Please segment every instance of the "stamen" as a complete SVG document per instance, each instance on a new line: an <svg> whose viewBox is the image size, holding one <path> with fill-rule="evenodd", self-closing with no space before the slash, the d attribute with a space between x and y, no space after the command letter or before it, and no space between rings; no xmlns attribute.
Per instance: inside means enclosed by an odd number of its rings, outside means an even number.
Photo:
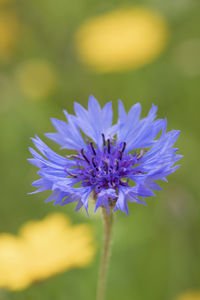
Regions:
<svg viewBox="0 0 200 300"><path fill-rule="evenodd" d="M96 150L95 152L94 146L92 142L90 142L90 145L94 155L96 155Z"/></svg>
<svg viewBox="0 0 200 300"><path fill-rule="evenodd" d="M133 176L134 175L141 175L145 174L145 172L139 171L138 172L134 172Z"/></svg>
<svg viewBox="0 0 200 300"><path fill-rule="evenodd" d="M81 153L83 157L88 164L90 164L90 163L88 159L85 154L83 149L81 149Z"/></svg>
<svg viewBox="0 0 200 300"><path fill-rule="evenodd" d="M137 161L138 160L142 157L145 152L144 149L141 149L140 153L137 157Z"/></svg>
<svg viewBox="0 0 200 300"><path fill-rule="evenodd" d="M123 145L123 147L121 151L123 153L126 147L126 142L124 142Z"/></svg>
<svg viewBox="0 0 200 300"><path fill-rule="evenodd" d="M91 170L91 174L94 178L95 176L94 170Z"/></svg>
<svg viewBox="0 0 200 300"><path fill-rule="evenodd" d="M96 168L96 165L94 161L94 157L92 157L92 163L95 168Z"/></svg>
<svg viewBox="0 0 200 300"><path fill-rule="evenodd" d="M119 162L116 158L115 162L116 160L116 166L117 164L116 169L117 171L119 168Z"/></svg>
<svg viewBox="0 0 200 300"><path fill-rule="evenodd" d="M122 151L119 151L119 158L121 161L122 157Z"/></svg>
<svg viewBox="0 0 200 300"><path fill-rule="evenodd" d="M105 135L102 133L102 138L104 147L106 144Z"/></svg>
<svg viewBox="0 0 200 300"><path fill-rule="evenodd" d="M95 160L95 157L92 158L92 162L93 166L97 169L95 170L98 171L100 170L98 169L96 164L94 160Z"/></svg>
<svg viewBox="0 0 200 300"><path fill-rule="evenodd" d="M84 160L84 159L77 155L66 155L67 158L74 158L80 160Z"/></svg>
<svg viewBox="0 0 200 300"><path fill-rule="evenodd" d="M123 145L123 147L121 151L119 151L119 158L121 161L123 153L125 150L126 146L126 142L124 142Z"/></svg>
<svg viewBox="0 0 200 300"><path fill-rule="evenodd" d="M134 173L134 168L131 167L137 164L137 160L143 155L144 151L143 150L139 153L140 154L136 153L132 156L126 154L127 142L121 142L117 144L112 137L105 139L105 135L102 133L102 149L98 148L94 142L90 140L87 144L87 149L83 148L78 152L74 154L76 155L66 156L75 160L76 165L76 169L70 168L65 171L67 171L66 176L70 176L72 178L80 178L80 185L85 186L93 186L95 191L98 191L97 186L100 187L100 191L103 189L113 188L117 191L118 187L123 186L129 186L128 181L124 181L123 178L126 179L131 175L138 175L142 173L136 170Z"/></svg>
<svg viewBox="0 0 200 300"><path fill-rule="evenodd" d="M108 152L110 155L110 139L107 140L108 146Z"/></svg>
<svg viewBox="0 0 200 300"><path fill-rule="evenodd" d="M108 174L108 168L109 170L108 163L105 161L104 161L106 169L106 174Z"/></svg>
<svg viewBox="0 0 200 300"><path fill-rule="evenodd" d="M77 176L73 174L66 168L65 171L66 169L66 171L71 177L76 178L77 178Z"/></svg>
<svg viewBox="0 0 200 300"><path fill-rule="evenodd" d="M116 185L112 180L111 184L115 189Z"/></svg>

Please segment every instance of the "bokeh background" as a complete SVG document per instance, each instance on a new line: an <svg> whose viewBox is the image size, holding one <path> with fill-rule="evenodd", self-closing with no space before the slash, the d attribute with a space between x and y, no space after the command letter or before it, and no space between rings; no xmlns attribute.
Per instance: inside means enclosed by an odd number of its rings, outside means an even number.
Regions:
<svg viewBox="0 0 200 300"><path fill-rule="evenodd" d="M54 131L49 118L54 117L64 120L63 108L73 114L73 101L77 101L86 106L89 94L93 94L103 106L109 99L113 101L114 109L117 113L117 100L122 99L127 109L140 100L145 115L153 102L158 105L158 117L168 117L168 129L181 129L181 135L177 144L184 157L181 162L183 166L174 174L170 175L168 184L162 184L163 190L155 197L147 200L148 207L130 204L130 217L117 212L115 220L113 251L110 264L107 299L166 300L200 300L200 204L199 169L200 129L199 120L200 106L199 102L200 90L200 0L167 0L120 1L114 0L97 2L88 0L65 1L61 0L0 0L0 199L0 300L70 299L95 299L97 277L100 254L102 228L100 215L87 217L84 211L75 213L73 204L63 207L59 207L43 203L49 193L26 195L32 191L31 182L37 179L36 169L27 162L29 155L28 148L31 144L30 138L36 134L43 138L43 133ZM45 258L45 252L49 258L45 268L49 268L46 274L41 275L43 268L36 269L36 275L30 274L29 261L35 265L37 251L38 267ZM67 253L63 260L68 262L65 267L55 258L56 246ZM51 246L55 240L53 250L41 237L41 232L49 232ZM67 229L70 237L63 246L64 233ZM46 219L50 214L54 223L49 224ZM79 262L69 264L79 256ZM27 282L27 268L31 279ZM58 147L49 142L52 147L58 151ZM80 238L84 239L83 244L77 242ZM55 259L54 270L51 264ZM19 275L26 269L25 275Z"/></svg>

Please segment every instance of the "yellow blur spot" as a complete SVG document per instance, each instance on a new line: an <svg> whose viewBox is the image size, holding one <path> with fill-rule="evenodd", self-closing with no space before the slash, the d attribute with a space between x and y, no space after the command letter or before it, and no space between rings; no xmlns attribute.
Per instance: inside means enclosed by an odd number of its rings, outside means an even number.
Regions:
<svg viewBox="0 0 200 300"><path fill-rule="evenodd" d="M0 5L7 4L13 1L11 0L0 0Z"/></svg>
<svg viewBox="0 0 200 300"><path fill-rule="evenodd" d="M57 75L51 64L45 61L37 59L36 59L24 63L19 66L16 71L16 80L20 90L27 97L35 100L43 98L45 98L51 94L55 89L57 84Z"/></svg>
<svg viewBox="0 0 200 300"><path fill-rule="evenodd" d="M0 14L0 60L3 61L8 61L11 56L15 48L17 42L19 38L19 22L15 14L12 12L1 11Z"/></svg>
<svg viewBox="0 0 200 300"><path fill-rule="evenodd" d="M200 300L200 291L189 291L191 292L186 292L182 294L177 298L175 299L178 300Z"/></svg>
<svg viewBox="0 0 200 300"><path fill-rule="evenodd" d="M90 226L83 224L73 226L70 221L65 215L56 213L47 217L42 221L31 221L22 226L18 237L7 234L0 234L0 288L6 288L12 290L21 290L26 288L34 282L37 281L46 279L53 275L70 269L76 267L83 267L88 265L91 261L95 252L92 232Z"/></svg>
<svg viewBox="0 0 200 300"><path fill-rule="evenodd" d="M27 259L28 259L25 245L23 240L19 238L12 235L6 234L1 234L0 237L0 288L7 288L12 290L16 290L26 288L30 283L30 278L27 271Z"/></svg>
<svg viewBox="0 0 200 300"><path fill-rule="evenodd" d="M100 72L107 72L122 71L128 69L135 69L143 66L153 61L165 47L168 37L168 27L162 16L155 12L148 9L136 7L136 8L119 9L106 14L95 17L88 20L80 27L76 34L75 39L78 55L82 62Z"/></svg>

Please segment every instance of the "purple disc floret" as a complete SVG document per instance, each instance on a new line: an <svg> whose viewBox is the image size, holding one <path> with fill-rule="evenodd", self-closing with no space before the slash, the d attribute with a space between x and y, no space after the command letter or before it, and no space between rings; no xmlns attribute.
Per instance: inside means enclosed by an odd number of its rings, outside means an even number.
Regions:
<svg viewBox="0 0 200 300"><path fill-rule="evenodd" d="M33 193L49 190L53 192L45 202L54 201L54 204L64 205L73 202L77 203L76 210L79 210L83 205L88 213L88 200L91 195L95 202L95 211L100 207L105 207L109 213L111 208L113 211L120 210L128 215L128 201L137 203L146 204L143 198L154 196L154 190L162 190L156 181L161 180L166 181L166 177L177 169L180 165L173 165L183 156L176 154L178 148L172 148L180 133L178 130L174 130L166 132L167 123L166 119L161 119L155 120L157 108L154 104L148 113L147 117L140 119L141 109L140 103L134 104L127 114L121 101L120 100L118 105L119 117L117 123L113 125L112 120L113 114L111 102L107 103L102 109L96 99L90 95L87 110L77 103L74 103L75 115L71 115L64 111L67 121L66 122L55 119L51 120L57 132L46 134L46 136L61 146L61 149L70 149L73 154L64 156L59 155L52 150L37 136L32 139L35 146L41 154L40 154L30 147L30 151L33 156L29 161L40 169L38 173L41 178L31 184L39 189Z"/></svg>

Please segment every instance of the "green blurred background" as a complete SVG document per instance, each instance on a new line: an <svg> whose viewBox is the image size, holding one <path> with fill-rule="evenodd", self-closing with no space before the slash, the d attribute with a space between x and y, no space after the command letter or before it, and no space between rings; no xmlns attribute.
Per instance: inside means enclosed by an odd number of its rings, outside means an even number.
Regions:
<svg viewBox="0 0 200 300"><path fill-rule="evenodd" d="M70 299L95 299L97 277L100 253L102 227L100 216L87 218L85 212L74 213L74 205L59 207L43 203L49 193L26 195L33 190L30 183L37 178L36 169L26 161L29 156L28 148L31 144L30 138L37 134L43 138L43 133L54 131L49 118L65 119L61 110L66 109L73 114L73 101L77 101L86 106L89 94L93 94L103 106L109 99L113 101L115 113L117 106L117 99L122 99L127 109L140 100L145 115L153 102L158 105L158 117L168 117L168 129L181 129L181 135L177 145L184 156L181 162L182 166L175 174L170 175L168 184L161 184L164 190L158 193L156 197L147 200L148 207L130 204L130 217L117 212L115 221L113 251L110 263L107 299L172 300L185 290L200 290L200 219L199 154L200 140L199 136L200 56L200 0L174 0L164 1L160 0L126 1L122 4L133 5L145 5L153 11L158 11L165 19L168 24L170 36L166 47L158 57L141 68L115 73L98 73L80 62L75 48L74 35L81 24L89 18L119 8L122 3L116 0L94 2L96 1L32 0L6 1L0 0L0 183L0 231L16 234L21 225L31 219L41 219L52 212L63 212L70 216L74 224L79 223L89 223L94 230L97 253L92 263L88 268L71 270L41 283L35 284L21 292L0 291L0 300L54 299L59 300ZM34 69L34 61L39 62L39 68ZM32 74L29 78L30 61ZM59 148L49 143L55 150Z"/></svg>

